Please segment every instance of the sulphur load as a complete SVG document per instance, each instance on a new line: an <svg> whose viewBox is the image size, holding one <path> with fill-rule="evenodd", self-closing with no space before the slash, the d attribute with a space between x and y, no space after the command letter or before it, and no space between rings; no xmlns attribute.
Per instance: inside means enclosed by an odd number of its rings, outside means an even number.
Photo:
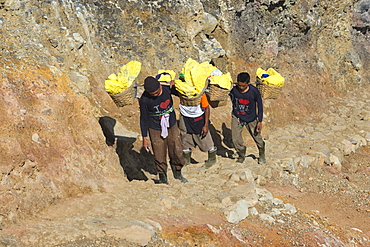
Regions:
<svg viewBox="0 0 370 247"><path fill-rule="evenodd" d="M172 70L158 70L158 72L156 76L156 79L163 85L170 85L171 82L175 80L176 72L175 72Z"/></svg>
<svg viewBox="0 0 370 247"><path fill-rule="evenodd" d="M275 70L272 68L270 68L266 71L260 68L258 68L256 72L257 80L256 85L263 99L277 99L280 95L285 81L283 77Z"/></svg>
<svg viewBox="0 0 370 247"><path fill-rule="evenodd" d="M175 86L176 90L181 94L187 97L191 97L199 95L204 91L208 84L207 80L213 70L218 69L212 65L208 62L199 63L193 59L189 58L182 69L181 73L183 76L183 80L175 80Z"/></svg>
<svg viewBox="0 0 370 247"><path fill-rule="evenodd" d="M210 105L214 107L225 105L224 104L228 98L228 95L232 87L233 82L230 73L223 74L218 68L211 73L211 75L208 80L209 80L209 85L207 93L209 100L214 102L218 101L218 105L212 104ZM224 102L222 103L219 102Z"/></svg>
<svg viewBox="0 0 370 247"><path fill-rule="evenodd" d="M140 72L141 68L141 63L137 61L130 61L130 62L122 66L119 71L118 75L114 74L109 75L107 80L105 80L105 88L107 92L114 102L118 107L122 107L126 105L132 105L134 101L135 97L135 91L134 82Z"/></svg>
<svg viewBox="0 0 370 247"><path fill-rule="evenodd" d="M211 76L209 79L209 83L212 85L216 85L223 89L230 90L232 86L233 83L232 78L229 72L225 74Z"/></svg>
<svg viewBox="0 0 370 247"><path fill-rule="evenodd" d="M112 95L114 95L122 92L126 90L131 87L135 79L136 79L140 72L141 68L141 63L137 61L130 61L130 62L122 66L119 71L118 75L114 74L112 74L108 76L108 80L105 80L105 88L108 93Z"/></svg>
<svg viewBox="0 0 370 247"><path fill-rule="evenodd" d="M270 68L266 71L261 68L258 68L256 72L257 77L264 83L270 86L278 87L282 87L283 86L285 81L283 77L275 70L272 68Z"/></svg>

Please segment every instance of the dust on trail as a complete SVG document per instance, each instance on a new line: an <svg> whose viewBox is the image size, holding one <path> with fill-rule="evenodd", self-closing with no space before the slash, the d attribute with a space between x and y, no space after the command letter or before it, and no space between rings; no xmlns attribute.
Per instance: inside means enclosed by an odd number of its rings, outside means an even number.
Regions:
<svg viewBox="0 0 370 247"><path fill-rule="evenodd" d="M184 185L174 178L169 170L169 185L155 185L152 179L147 181L107 180L104 191L61 200L34 218L26 220L1 231L0 242L6 246L143 246L137 242L146 242L146 246L225 246L225 242L230 246L285 246L292 244L324 244L328 241L346 247L348 238L359 246L369 246L370 231L369 192L369 150L368 146L357 149L357 153L343 158L341 172L329 165L300 168L293 172L281 167L276 157L288 157L306 151L301 148L309 145L312 140L323 143L334 140L321 135L318 139L315 123L307 123L300 125L286 126L292 133L276 128L267 140L267 165L257 165L258 151L246 134L246 141L249 147L248 156L243 164L236 164L232 157L233 149L224 143L228 141L227 135L224 136L223 145L219 150L217 163L209 169L202 168L202 164L207 158L207 154L195 149L193 153L193 164L186 166L183 170L183 175L190 181ZM256 187L271 193L285 203L292 203L299 210L294 214L276 214L274 223L269 223L263 220L257 215L251 215L237 224L226 222L225 209L232 203L244 198L253 198L256 188L234 176L245 168L253 171ZM343 101L336 101L336 107L328 110L327 116L332 116L339 107L354 107L348 111L363 115L357 124L365 123L361 128L370 133L370 125L369 92L352 96ZM117 237L129 234L121 229L124 225L128 229L136 229L141 238L134 242ZM277 205L258 202L255 207L259 213L276 212ZM215 123L216 131L227 133L227 124ZM332 129L333 135L346 129L344 121L342 128ZM275 138L280 132L285 138ZM146 239L152 236L150 232L156 232L150 241ZM150 173L144 173L147 177L154 178ZM356 108L357 103L362 106L361 110ZM293 145L290 139L298 140ZM304 132L306 136L302 137L300 132ZM317 123L319 130L322 123ZM345 118L337 114L339 119Z"/></svg>
<svg viewBox="0 0 370 247"><path fill-rule="evenodd" d="M107 184L105 193L94 193L64 200L57 203L41 214L37 218L26 221L20 226L4 230L8 233L15 234L29 243L34 238L35 246L41 246L36 243L43 239L42 243L54 243L46 246L90 246L140 246L140 245L110 236L100 230L102 225L122 225L127 221L139 221L153 225L160 224L156 230L162 232L161 237L168 241L158 238L150 242L147 246L169 246L171 242L177 246L196 246L190 244L198 244L198 246L224 246L226 240L230 246L252 246L252 243L257 243L261 246L269 246L273 243L277 246L284 243L288 244L295 234L290 231L290 238L281 232L293 222L299 222L300 228L305 225L309 230L311 217L319 221L320 217L311 212L311 216L299 213L295 215L291 222L279 226L267 225L256 218L251 217L235 226L225 221L225 217L221 209L206 207L202 202L212 200L225 190L225 184L220 184L216 176L222 168L217 166L209 170L202 169L200 163L184 168L184 173L190 181L186 184L182 184L170 176L170 185L156 185L150 180L146 182L140 181L127 182L122 180L111 181ZM338 216L346 211L347 205L328 205L323 201L315 199L312 193L303 193L292 187L282 188L274 191L273 186L266 186L276 195L280 194L286 200L297 205L297 208L309 213L314 209L325 214L325 208L333 207ZM232 229L237 229L241 235L249 235L249 240L241 242L230 233ZM347 218L347 225L339 224L341 227L360 228L351 218ZM201 160L205 156L200 152L195 152L195 158ZM210 225L220 230L217 235L206 225ZM226 164L229 159L220 157L218 162ZM370 222L366 219L366 215L362 215L364 222L363 228ZM335 218L329 217L328 222L335 223ZM256 162L251 158L247 158L247 162ZM317 208L312 207L313 200ZM294 190L295 195L288 193ZM324 193L328 198L332 195ZM339 202L345 203L345 199ZM55 243L53 239L58 239Z"/></svg>
<svg viewBox="0 0 370 247"><path fill-rule="evenodd" d="M312 172L310 175L311 178L320 177L322 182L312 182L309 188L302 191L292 188L285 189L271 186L266 188L274 193L282 196L294 204L301 210L308 212L318 212L319 215L342 227L359 229L370 234L370 183L369 179L370 171L370 150L369 146L365 146L358 149L355 154L345 157L343 164L343 169L341 173L333 174L329 172Z"/></svg>

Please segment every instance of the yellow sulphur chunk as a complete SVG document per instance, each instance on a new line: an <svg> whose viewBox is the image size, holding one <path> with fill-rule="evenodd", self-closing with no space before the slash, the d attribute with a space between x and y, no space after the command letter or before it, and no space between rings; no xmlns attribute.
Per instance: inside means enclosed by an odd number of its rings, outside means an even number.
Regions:
<svg viewBox="0 0 370 247"><path fill-rule="evenodd" d="M232 80L230 73L229 72L225 74L223 74L220 76L211 76L210 79L210 84L218 85L219 87L230 90L232 86L233 81Z"/></svg>

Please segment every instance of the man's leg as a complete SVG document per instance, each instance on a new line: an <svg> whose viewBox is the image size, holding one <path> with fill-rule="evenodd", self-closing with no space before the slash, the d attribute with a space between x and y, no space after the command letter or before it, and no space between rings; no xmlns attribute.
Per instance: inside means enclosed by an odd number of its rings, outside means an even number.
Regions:
<svg viewBox="0 0 370 247"><path fill-rule="evenodd" d="M183 147L184 165L186 165L190 164L192 151L191 148L195 146L195 144L193 140L192 135L187 133L187 132L183 117L184 116L180 115L179 126L180 131L181 135L181 139Z"/></svg>
<svg viewBox="0 0 370 247"><path fill-rule="evenodd" d="M216 162L216 157L217 149L214 145L214 143L210 132L208 132L206 136L203 138L199 135L193 135L193 138L196 144L202 152L208 152L208 158L203 166L206 168L208 168L215 164Z"/></svg>
<svg viewBox="0 0 370 247"><path fill-rule="evenodd" d="M237 162L239 163L243 163L245 159L246 150L246 146L244 146L244 143L242 135L243 126L240 125L237 118L234 116L232 116L232 121L231 125L232 137L233 144L238 154Z"/></svg>
<svg viewBox="0 0 370 247"><path fill-rule="evenodd" d="M174 177L184 183L188 182L187 179L182 176L181 170L183 167L185 163L183 155L183 148L180 135L180 132L176 124L174 126L169 129L168 130L167 145L171 168L173 173Z"/></svg>
<svg viewBox="0 0 370 247"><path fill-rule="evenodd" d="M261 164L266 163L265 152L265 143L262 137L260 132L256 132L257 120L254 121L249 123L246 126L249 132L256 144L259 150L259 156L258 160L259 164Z"/></svg>
<svg viewBox="0 0 370 247"><path fill-rule="evenodd" d="M166 158L167 154L167 141L161 137L161 131L152 129L149 129L149 134L152 148L155 160L155 164L157 171L159 175L159 182L157 183L168 183L167 180L167 171L168 167Z"/></svg>

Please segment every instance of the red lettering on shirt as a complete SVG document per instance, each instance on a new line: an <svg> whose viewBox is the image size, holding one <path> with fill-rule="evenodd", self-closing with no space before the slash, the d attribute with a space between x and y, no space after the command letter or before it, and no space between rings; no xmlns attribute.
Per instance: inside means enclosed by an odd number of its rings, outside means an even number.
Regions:
<svg viewBox="0 0 370 247"><path fill-rule="evenodd" d="M238 99L238 102L244 105L250 104L249 103L250 101L245 99Z"/></svg>

